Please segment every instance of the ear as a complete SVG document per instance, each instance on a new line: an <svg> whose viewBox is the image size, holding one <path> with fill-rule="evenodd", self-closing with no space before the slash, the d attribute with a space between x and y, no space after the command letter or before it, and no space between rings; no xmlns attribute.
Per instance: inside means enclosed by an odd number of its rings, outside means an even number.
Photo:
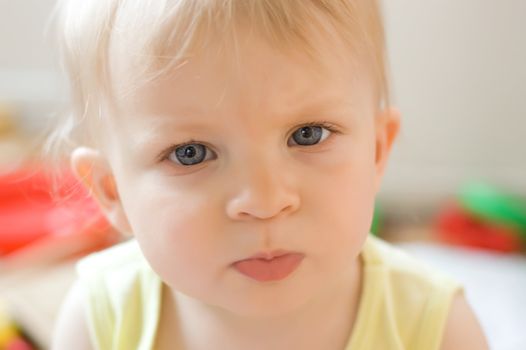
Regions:
<svg viewBox="0 0 526 350"><path fill-rule="evenodd" d="M77 178L86 186L99 205L109 221L116 229L122 233L131 233L131 229L123 209L112 171L106 158L98 151L94 149L85 147L79 147L73 151L70 159L72 169Z"/></svg>
<svg viewBox="0 0 526 350"><path fill-rule="evenodd" d="M389 156L394 142L399 132L400 126L400 112L394 108L387 108L379 112L379 113L376 117L375 123L376 135L376 156L375 160L376 168L376 192L379 190Z"/></svg>

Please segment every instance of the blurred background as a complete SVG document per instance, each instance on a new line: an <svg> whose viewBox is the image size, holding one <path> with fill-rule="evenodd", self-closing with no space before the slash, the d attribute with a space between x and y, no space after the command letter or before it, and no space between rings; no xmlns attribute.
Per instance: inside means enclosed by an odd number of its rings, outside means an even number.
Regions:
<svg viewBox="0 0 526 350"><path fill-rule="evenodd" d="M526 153L525 148L526 128L526 20L526 2L521 0L484 1L476 0L449 1L428 0L415 2L407 0L384 1L386 26L394 103L401 109L403 116L403 130L393 156L383 189L383 196L401 201L434 202L455 192L460 184L474 179L487 180L506 187L521 194L526 194ZM55 0L28 0L18 1L0 0L0 104L11 111L23 132L39 131L51 115L61 108L67 99L66 86L56 63L57 59L50 41L44 37L46 23Z"/></svg>
<svg viewBox="0 0 526 350"><path fill-rule="evenodd" d="M476 311L494 349L526 349L526 338L517 326L524 325L526 306L521 300L526 294L526 262L524 255L526 222L526 0L483 1L479 0L385 0L384 7L393 100L403 115L402 133L396 145L379 199L373 232L454 275L466 285L466 292ZM27 221L22 214L36 211L14 197L13 192L35 195L35 182L41 191L49 184L41 178L26 181L35 170L27 167L39 147L36 137L67 104L67 88L58 64L51 38L45 35L54 0L0 0L0 174L0 233L0 256L5 256L0 279L0 336L2 332L2 316L14 325L9 334L18 334L34 347L46 348L57 306L73 276L72 262L78 256L116 242L119 238L102 221L89 202L76 207L94 215L90 218L69 212L69 221L59 220L45 230L34 230L51 210L48 202L40 203L41 217L32 221L34 225L21 228L20 221ZM492 294L480 291L487 282L492 283ZM47 304L37 302L43 292L49 296ZM48 283L51 275L55 282Z"/></svg>
<svg viewBox="0 0 526 350"><path fill-rule="evenodd" d="M521 0L485 1L476 0L448 1L430 0L421 1L389 0L384 2L394 98L403 115L403 131L395 152L384 188L385 194L401 197L412 197L419 201L426 200L435 201L453 193L464 183L475 179L487 181L504 186L525 196L526 191L526 2Z"/></svg>

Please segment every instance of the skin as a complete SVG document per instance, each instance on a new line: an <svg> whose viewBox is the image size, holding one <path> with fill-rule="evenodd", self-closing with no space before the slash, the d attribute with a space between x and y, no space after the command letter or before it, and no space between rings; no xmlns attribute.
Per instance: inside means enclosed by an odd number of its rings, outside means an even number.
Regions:
<svg viewBox="0 0 526 350"><path fill-rule="evenodd" d="M377 110L374 84L365 65L348 63L349 53L343 44L319 42L325 68L314 65L300 54L284 54L270 48L261 40L245 37L239 48L237 61L228 56L211 59L206 55L198 55L164 79L144 86L116 103L116 114L109 119L111 135L104 150L79 148L72 155L72 167L90 189L115 227L136 236L146 258L166 284L157 348L208 349L210 344L220 344L229 349L342 349L348 340L359 301L361 282L359 254L366 238L371 221L375 195L378 191L390 150L399 128L399 113L394 109ZM303 253L305 257L298 269L284 281L262 283L247 278L232 267L232 263L259 252L281 249ZM208 146L210 153L202 163L188 167L178 164L174 155L158 158L167 148L189 141ZM292 134L307 123L329 122L334 132L324 131L323 141L311 146L294 145ZM73 292L57 328L57 334L71 326L65 320L80 313L78 292ZM122 62L112 76L118 90L126 86L126 63ZM67 339L57 343L56 349L67 348ZM86 329L82 321L77 321L77 329Z"/></svg>

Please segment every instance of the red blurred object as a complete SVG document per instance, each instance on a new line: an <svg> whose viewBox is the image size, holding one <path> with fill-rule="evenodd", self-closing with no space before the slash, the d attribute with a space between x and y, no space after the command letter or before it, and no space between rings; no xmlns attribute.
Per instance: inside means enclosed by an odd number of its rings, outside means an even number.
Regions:
<svg viewBox="0 0 526 350"><path fill-rule="evenodd" d="M16 338L10 342L6 347L6 350L34 350L35 348L30 344L28 342L21 338Z"/></svg>
<svg viewBox="0 0 526 350"><path fill-rule="evenodd" d="M489 222L473 217L456 203L452 203L445 206L438 216L436 222L438 234L440 239L448 243L492 250L503 252L514 252L521 251L523 247L519 234L512 228Z"/></svg>
<svg viewBox="0 0 526 350"><path fill-rule="evenodd" d="M38 171L34 168L28 167L0 175L0 256L12 255L36 244L42 246L50 247L56 242L69 242L83 240L82 247L78 245L76 249L88 251L107 246L115 237L114 233L98 206L85 189L68 170L64 170L59 178L60 183L55 193L51 177L44 171Z"/></svg>

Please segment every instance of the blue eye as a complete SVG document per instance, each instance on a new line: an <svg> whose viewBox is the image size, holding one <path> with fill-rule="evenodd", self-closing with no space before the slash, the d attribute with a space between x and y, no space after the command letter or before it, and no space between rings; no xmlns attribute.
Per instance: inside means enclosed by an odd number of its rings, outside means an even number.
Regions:
<svg viewBox="0 0 526 350"><path fill-rule="evenodd" d="M215 153L208 148L208 147L193 140L177 146L175 146L161 153L158 159L163 160L167 159L171 162L185 166L192 166L213 158ZM290 146L296 145L303 146L311 146L319 143L324 140L333 133L339 133L336 128L331 125L333 124L322 122L324 123L310 123L302 126L295 131L287 144Z"/></svg>
<svg viewBox="0 0 526 350"><path fill-rule="evenodd" d="M302 127L298 129L292 134L292 138L294 142L298 145L303 146L311 146L319 143L327 138L332 130L331 130L326 127L315 125L308 125Z"/></svg>
<svg viewBox="0 0 526 350"><path fill-rule="evenodd" d="M168 155L168 159L172 161L186 166L190 165L194 165L203 162L208 154L210 153L204 145L198 144L186 144L176 148Z"/></svg>

